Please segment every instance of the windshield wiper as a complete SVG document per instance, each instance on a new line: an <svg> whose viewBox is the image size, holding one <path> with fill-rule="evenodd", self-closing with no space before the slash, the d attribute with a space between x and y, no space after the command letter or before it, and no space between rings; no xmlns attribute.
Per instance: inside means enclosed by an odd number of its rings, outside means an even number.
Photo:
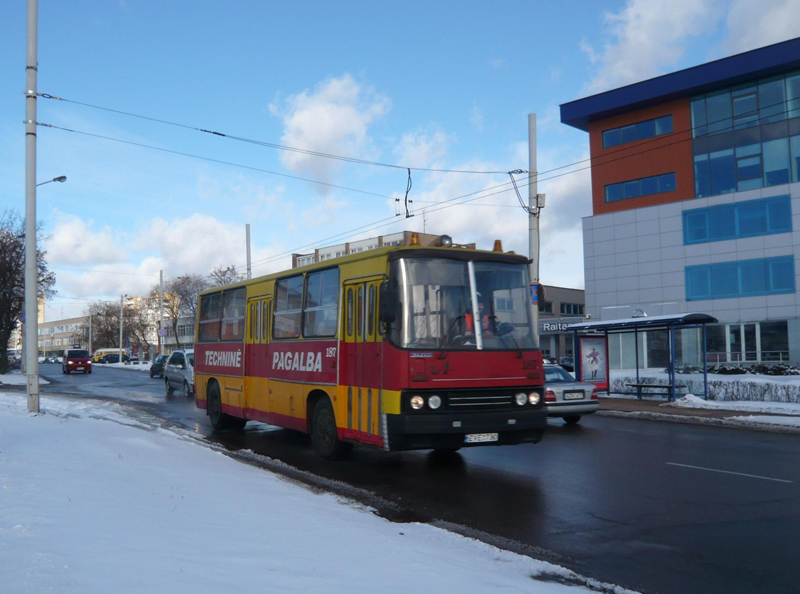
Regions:
<svg viewBox="0 0 800 594"><path fill-rule="evenodd" d="M506 338L510 339L512 348L518 351L518 358L522 358L524 355L522 349L514 338L513 335L513 329L509 332L504 334L499 332L499 318L495 315L488 316L494 332L503 342L507 347L509 344L506 339Z"/></svg>
<svg viewBox="0 0 800 594"><path fill-rule="evenodd" d="M445 344L449 337L456 323L465 318L466 316L466 311L453 318L443 336L439 345L439 350L444 350Z"/></svg>

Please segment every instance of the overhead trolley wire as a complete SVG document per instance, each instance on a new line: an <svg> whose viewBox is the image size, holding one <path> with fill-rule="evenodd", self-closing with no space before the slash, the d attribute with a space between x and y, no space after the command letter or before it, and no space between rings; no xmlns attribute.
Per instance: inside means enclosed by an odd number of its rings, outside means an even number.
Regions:
<svg viewBox="0 0 800 594"><path fill-rule="evenodd" d="M504 171L460 170L411 167L339 155L284 145L271 142L248 138L222 132L179 123L125 111L91 104L56 96L46 93L39 93L36 95L42 98L66 102L112 113L196 131L230 139L283 151L292 152L329 159L358 164L425 172L453 173L466 174L504 174Z"/></svg>

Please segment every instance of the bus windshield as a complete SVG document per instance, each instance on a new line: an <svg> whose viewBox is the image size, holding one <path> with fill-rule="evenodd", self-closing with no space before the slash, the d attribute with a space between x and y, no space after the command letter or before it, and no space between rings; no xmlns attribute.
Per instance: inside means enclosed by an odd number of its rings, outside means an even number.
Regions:
<svg viewBox="0 0 800 594"><path fill-rule="evenodd" d="M399 346L414 349L503 350L533 349L534 345L528 292L529 288L527 265L521 263L470 261L432 257L428 258L403 258L395 261L392 273L396 282L400 302L397 319L391 326L391 340Z"/></svg>

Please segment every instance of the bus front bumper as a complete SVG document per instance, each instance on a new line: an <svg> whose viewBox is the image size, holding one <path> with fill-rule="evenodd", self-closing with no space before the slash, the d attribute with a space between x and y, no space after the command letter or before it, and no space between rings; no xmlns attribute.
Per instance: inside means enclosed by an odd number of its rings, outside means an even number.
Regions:
<svg viewBox="0 0 800 594"><path fill-rule="evenodd" d="M385 416L385 428L388 435L388 450L393 451L424 449L457 449L463 447L482 445L515 445L525 443L536 443L540 441L547 423L547 413L544 408L523 410L474 414L452 413L430 413L389 415ZM473 438L467 436L481 436Z"/></svg>

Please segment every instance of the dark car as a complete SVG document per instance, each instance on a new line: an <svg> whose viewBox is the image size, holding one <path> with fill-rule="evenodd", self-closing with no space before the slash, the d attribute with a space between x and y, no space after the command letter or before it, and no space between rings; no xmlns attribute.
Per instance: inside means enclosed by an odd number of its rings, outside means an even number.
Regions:
<svg viewBox="0 0 800 594"><path fill-rule="evenodd" d="M101 357L98 361L98 363L108 364L113 363L119 363L119 354L108 354ZM122 359L123 362L129 361L129 356L123 354Z"/></svg>
<svg viewBox="0 0 800 594"><path fill-rule="evenodd" d="M560 360L560 365L568 371L574 371L574 361L572 356L563 356Z"/></svg>
<svg viewBox="0 0 800 594"><path fill-rule="evenodd" d="M74 371L80 371L84 373L92 373L92 363L91 356L88 350L78 349L69 349L64 352L62 360L62 373L68 374Z"/></svg>
<svg viewBox="0 0 800 594"><path fill-rule="evenodd" d="M156 377L163 378L164 374L164 367L167 360L167 355L157 355L154 359L150 367L149 373L151 378Z"/></svg>

